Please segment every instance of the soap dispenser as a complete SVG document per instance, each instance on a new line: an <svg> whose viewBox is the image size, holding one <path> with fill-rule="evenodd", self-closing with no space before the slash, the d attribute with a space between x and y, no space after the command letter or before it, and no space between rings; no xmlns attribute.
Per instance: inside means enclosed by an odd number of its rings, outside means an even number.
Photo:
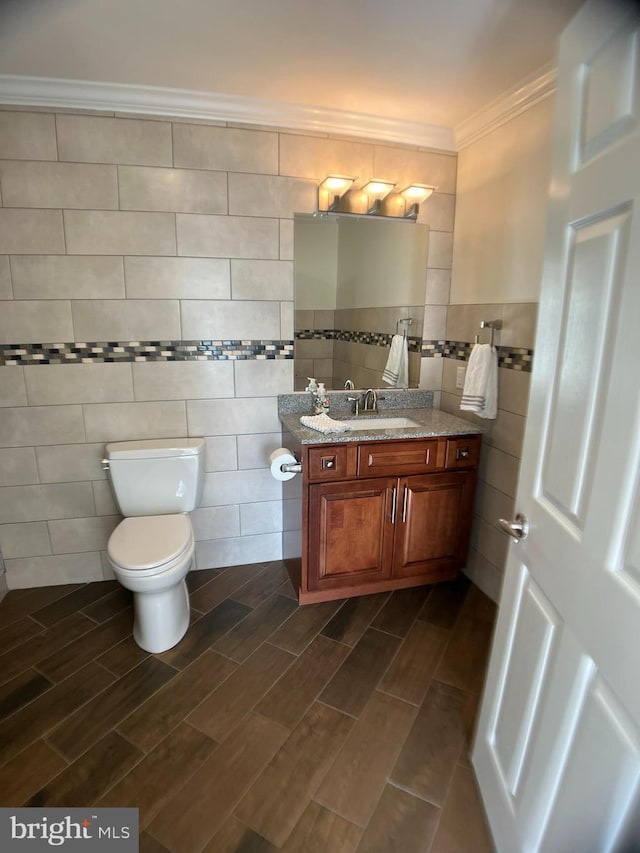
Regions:
<svg viewBox="0 0 640 853"><path fill-rule="evenodd" d="M315 395L318 390L318 386L315 378L311 377L308 377L308 381L309 383L305 390Z"/></svg>
<svg viewBox="0 0 640 853"><path fill-rule="evenodd" d="M328 414L330 406L330 402L323 382L318 383L318 389L314 401L314 410L315 414Z"/></svg>

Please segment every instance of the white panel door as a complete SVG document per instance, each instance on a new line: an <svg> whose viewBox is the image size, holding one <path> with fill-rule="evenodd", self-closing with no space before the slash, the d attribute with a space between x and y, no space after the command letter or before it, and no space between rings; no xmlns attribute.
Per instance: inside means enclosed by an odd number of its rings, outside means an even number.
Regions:
<svg viewBox="0 0 640 853"><path fill-rule="evenodd" d="M498 851L546 851L590 853L640 851L640 111L639 22L636 4L589 0L561 37L555 135L544 272L525 446L516 506L531 524L527 539L511 545L500 611L472 760Z"/></svg>

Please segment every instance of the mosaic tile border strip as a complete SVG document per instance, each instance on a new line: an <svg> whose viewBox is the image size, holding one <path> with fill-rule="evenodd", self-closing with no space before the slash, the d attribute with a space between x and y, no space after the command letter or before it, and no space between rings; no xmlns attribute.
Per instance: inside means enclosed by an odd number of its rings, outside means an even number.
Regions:
<svg viewBox="0 0 640 853"><path fill-rule="evenodd" d="M422 357L443 357L463 361L468 361L474 344L468 342L436 340L422 342ZM498 358L498 367L531 373L533 357L533 350L529 349L503 346L497 346Z"/></svg>
<svg viewBox="0 0 640 853"><path fill-rule="evenodd" d="M81 364L138 362L241 360L257 360L294 359L293 341L289 340L225 340L148 341L0 344L0 366L9 366L47 364Z"/></svg>
<svg viewBox="0 0 640 853"><path fill-rule="evenodd" d="M408 348L410 352L420 353L423 358L437 358L444 357L468 362L473 345L469 342L442 340L422 340L416 337L408 337ZM377 346L390 346L393 335L385 333L372 333L325 329L323 330L299 330L295 332L295 340L337 340L361 343ZM531 372L533 356L533 350L528 349L503 346L497 346L499 367L525 372Z"/></svg>
<svg viewBox="0 0 640 853"><path fill-rule="evenodd" d="M343 330L326 329L324 330L296 330L295 335L295 340L335 340L358 343L389 348L394 334L372 332L363 332ZM417 353L421 352L422 339L418 337L408 336L408 351Z"/></svg>

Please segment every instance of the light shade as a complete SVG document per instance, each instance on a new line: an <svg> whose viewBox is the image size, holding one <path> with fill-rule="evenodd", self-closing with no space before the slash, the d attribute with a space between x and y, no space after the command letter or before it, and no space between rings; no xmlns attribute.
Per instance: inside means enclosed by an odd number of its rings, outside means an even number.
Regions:
<svg viewBox="0 0 640 853"><path fill-rule="evenodd" d="M341 197L350 188L354 181L354 177L339 175L329 175L318 185L318 210L322 212L333 211L337 209Z"/></svg>
<svg viewBox="0 0 640 853"><path fill-rule="evenodd" d="M409 185L399 193L410 203L420 203L430 196L434 191L436 187L425 185L416 184L412 185Z"/></svg>
<svg viewBox="0 0 640 853"><path fill-rule="evenodd" d="M395 183L375 179L371 179L362 187L362 191L370 198L375 199L382 199L395 187Z"/></svg>
<svg viewBox="0 0 640 853"><path fill-rule="evenodd" d="M328 190L331 194L341 196L353 183L355 178L346 176L330 175L323 180L319 186L319 190Z"/></svg>

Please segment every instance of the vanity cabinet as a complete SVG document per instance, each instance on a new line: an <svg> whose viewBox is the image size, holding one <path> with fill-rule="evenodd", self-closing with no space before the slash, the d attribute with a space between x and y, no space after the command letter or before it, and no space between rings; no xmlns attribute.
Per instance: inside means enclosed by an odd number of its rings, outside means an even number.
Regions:
<svg viewBox="0 0 640 853"><path fill-rule="evenodd" d="M479 435L419 439L357 442L303 447L303 539L300 586L300 603L326 600L453 579L465 562L469 542L480 441Z"/></svg>

